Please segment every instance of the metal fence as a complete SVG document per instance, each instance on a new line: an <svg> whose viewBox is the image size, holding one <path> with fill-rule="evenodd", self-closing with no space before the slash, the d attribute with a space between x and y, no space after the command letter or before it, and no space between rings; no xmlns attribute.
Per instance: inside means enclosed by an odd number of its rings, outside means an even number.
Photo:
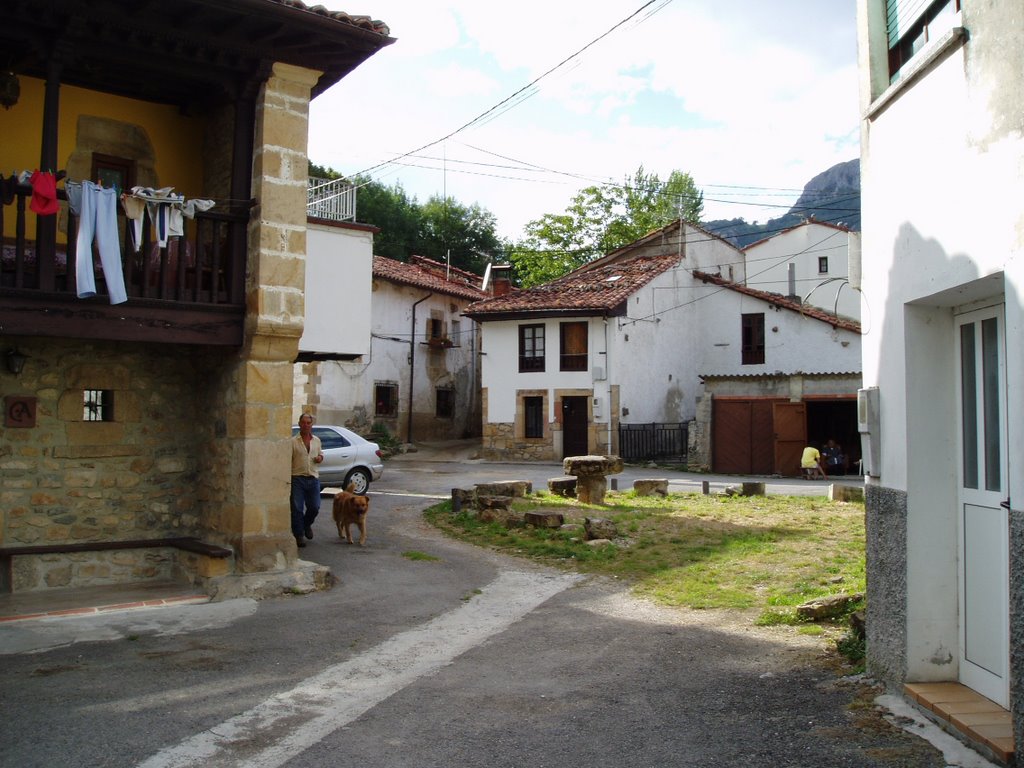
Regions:
<svg viewBox="0 0 1024 768"><path fill-rule="evenodd" d="M327 180L310 176L307 191L307 215L315 217L335 221L354 221L356 214L356 188L350 183L343 179Z"/></svg>
<svg viewBox="0 0 1024 768"><path fill-rule="evenodd" d="M647 460L685 460L687 455L688 431L686 423L646 423L644 424L625 424L619 426L619 455L625 461Z"/></svg>

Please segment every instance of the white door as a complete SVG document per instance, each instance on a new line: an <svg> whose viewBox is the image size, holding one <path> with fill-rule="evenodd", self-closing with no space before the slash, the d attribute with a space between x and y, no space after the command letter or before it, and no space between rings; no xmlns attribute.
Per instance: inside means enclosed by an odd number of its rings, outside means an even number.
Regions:
<svg viewBox="0 0 1024 768"><path fill-rule="evenodd" d="M1009 540L1007 500L1005 348L1003 322L1003 305L958 314L956 326L960 371L958 383L960 409L959 422L960 475L959 480L959 562L960 682L1007 708L1009 704L1008 581Z"/></svg>

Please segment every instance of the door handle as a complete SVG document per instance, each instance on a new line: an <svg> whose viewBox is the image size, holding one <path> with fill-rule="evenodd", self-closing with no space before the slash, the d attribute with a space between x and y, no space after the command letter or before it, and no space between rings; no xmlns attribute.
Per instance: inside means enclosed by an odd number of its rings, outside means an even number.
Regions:
<svg viewBox="0 0 1024 768"><path fill-rule="evenodd" d="M1007 499L1001 502L1000 501L1000 506L1010 512L1011 504L1009 496Z"/></svg>

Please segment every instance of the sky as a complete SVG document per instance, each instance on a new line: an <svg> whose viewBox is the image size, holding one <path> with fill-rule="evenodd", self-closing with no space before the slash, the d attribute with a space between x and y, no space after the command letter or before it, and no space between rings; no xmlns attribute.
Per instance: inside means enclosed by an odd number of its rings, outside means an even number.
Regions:
<svg viewBox="0 0 1024 768"><path fill-rule="evenodd" d="M310 160L349 175L363 173L388 186L399 183L410 197L448 196L465 205L478 204L495 215L499 237L519 240L527 223L548 213L561 214L581 188L606 182L620 183L640 167L665 181L673 170L688 172L705 195L704 220L743 217L752 222L781 216L795 200L806 182L832 165L859 157L855 0L520 0L512 5L475 0L326 0L326 7L385 21L395 40L310 104Z"/></svg>

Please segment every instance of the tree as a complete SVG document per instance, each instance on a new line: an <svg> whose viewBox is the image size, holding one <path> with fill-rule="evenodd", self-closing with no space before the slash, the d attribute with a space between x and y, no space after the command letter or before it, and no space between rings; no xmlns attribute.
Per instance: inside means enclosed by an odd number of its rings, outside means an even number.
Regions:
<svg viewBox="0 0 1024 768"><path fill-rule="evenodd" d="M410 199L398 182L389 187L373 181L356 177L353 182L358 186L356 201L357 220L377 227L381 230L374 237L374 253L400 261L407 261L417 246L422 217L420 207L414 198Z"/></svg>
<svg viewBox="0 0 1024 768"><path fill-rule="evenodd" d="M703 193L698 190L689 174L674 169L665 183L655 174L647 175L641 165L632 177L627 177L621 185L605 184L585 188L575 196L564 214L547 214L526 225L526 237L513 248L510 256L519 284L527 288L559 277L591 260L630 243L679 218L690 221L699 221L703 208Z"/></svg>
<svg viewBox="0 0 1024 768"><path fill-rule="evenodd" d="M477 204L466 206L450 198L446 200L438 196L432 196L420 209L420 222L415 252L444 263L450 257L450 265L480 274L496 252L504 250L495 232L496 220L494 215Z"/></svg>

